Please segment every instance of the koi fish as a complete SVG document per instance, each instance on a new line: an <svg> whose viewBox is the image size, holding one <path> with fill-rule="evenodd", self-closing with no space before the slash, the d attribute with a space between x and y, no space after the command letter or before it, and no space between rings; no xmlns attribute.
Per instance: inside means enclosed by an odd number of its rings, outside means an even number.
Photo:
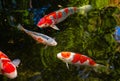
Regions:
<svg viewBox="0 0 120 81"><path fill-rule="evenodd" d="M0 52L0 74L4 75L9 78L12 79L16 78L17 76L17 71L16 67L20 64L20 60L18 59L16 59L12 61L9 59L7 55L5 55L1 50Z"/></svg>
<svg viewBox="0 0 120 81"><path fill-rule="evenodd" d="M29 35L35 40L39 43L40 43L51 46L56 46L57 44L57 42L52 38L46 35L39 33L31 31L28 30L22 27L23 26L19 24L17 28L23 31Z"/></svg>
<svg viewBox="0 0 120 81"><path fill-rule="evenodd" d="M44 17L40 19L40 20L37 24L38 27L42 28L49 27L49 26L56 30L60 30L59 29L55 24L57 24L61 22L67 18L68 16L77 12L83 12L85 14L92 9L92 6L90 5L86 5L82 7L77 8L79 7L70 7L66 8L56 11L44 16Z"/></svg>
<svg viewBox="0 0 120 81"><path fill-rule="evenodd" d="M68 64L72 64L78 66L86 66L91 67L96 71L97 71L97 67L103 67L103 65L99 64L97 64L94 60L87 56L80 54L72 52L61 52L57 54L57 58L58 58L64 62L65 62L68 69L69 69L69 68Z"/></svg>

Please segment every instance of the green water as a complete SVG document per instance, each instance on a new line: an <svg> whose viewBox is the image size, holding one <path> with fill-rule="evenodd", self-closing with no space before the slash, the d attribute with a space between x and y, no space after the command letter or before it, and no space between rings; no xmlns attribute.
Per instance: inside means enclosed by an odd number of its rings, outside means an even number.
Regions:
<svg viewBox="0 0 120 81"><path fill-rule="evenodd" d="M21 59L21 63L19 67L17 68L18 72L18 77L12 80L9 79L4 76L0 76L1 81L120 81L120 71L119 66L120 68L120 62L119 60L120 56L119 45L114 39L111 35L115 32L114 31L115 26L119 24L119 23L113 15L114 14L116 14L119 10L119 8L115 6L111 7L108 0L69 0L66 2L65 0L57 2L57 0L54 6L49 8L46 12L47 13L51 12L51 11L59 9L58 7L55 7L60 4L64 7L73 6L80 6L84 5L89 4L93 5L93 9L88 13L87 17L80 14L81 13L76 13L70 16L64 21L56 25L60 28L60 32L50 28L43 30L41 30L35 26L33 26L32 15L32 13L28 13L27 9L28 7L28 1L24 0L20 0L22 1L19 1L19 10L12 10L10 14L12 14L17 17L17 22L24 24L24 27L28 29L46 34L52 37L55 37L55 39L58 43L58 45L54 47L49 46L45 49L44 50L45 46L41 44L39 44L29 36L25 33L20 31L16 28L9 25L10 24L9 19L9 13L7 13L3 11L1 11L0 16L0 50L7 54L11 59L13 59L17 58ZM108 67L110 66L114 66L114 69L109 69L105 70L100 73L99 73L92 71L88 78L84 79L80 78L79 76L75 66L70 65L70 70L67 69L65 63L56 58L57 53L61 52L62 51L71 51L81 53L86 55L90 57L96 61L96 62L104 65ZM46 0L45 4L48 1ZM41 0L41 2L45 2L43 1Z"/></svg>

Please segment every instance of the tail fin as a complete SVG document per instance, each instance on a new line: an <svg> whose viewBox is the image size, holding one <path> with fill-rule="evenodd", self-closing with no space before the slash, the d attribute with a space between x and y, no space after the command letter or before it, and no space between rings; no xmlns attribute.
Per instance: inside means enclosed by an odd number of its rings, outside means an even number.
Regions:
<svg viewBox="0 0 120 81"><path fill-rule="evenodd" d="M19 23L17 27L20 31L21 30L25 32L28 32L28 30L27 30L20 24Z"/></svg>
<svg viewBox="0 0 120 81"><path fill-rule="evenodd" d="M18 24L17 28L20 30L24 30L23 26L20 24Z"/></svg>
<svg viewBox="0 0 120 81"><path fill-rule="evenodd" d="M87 15L87 11L88 13L92 8L92 6L90 5L84 5L86 6L79 7L79 12L80 10L81 14Z"/></svg>
<svg viewBox="0 0 120 81"><path fill-rule="evenodd" d="M95 64L93 69L94 69L95 72L105 72L107 69L107 67L103 65L99 64Z"/></svg>

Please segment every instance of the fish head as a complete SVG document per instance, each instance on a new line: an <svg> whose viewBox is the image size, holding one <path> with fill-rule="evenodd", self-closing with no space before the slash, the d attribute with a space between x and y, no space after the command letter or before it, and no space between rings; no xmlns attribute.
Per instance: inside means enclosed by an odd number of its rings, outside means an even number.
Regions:
<svg viewBox="0 0 120 81"><path fill-rule="evenodd" d="M57 44L57 42L53 39L49 38L48 41L48 45L52 46L56 46Z"/></svg>
<svg viewBox="0 0 120 81"><path fill-rule="evenodd" d="M72 59L73 59L74 53L70 52L62 52L57 54L57 58L58 58L64 62L67 63L71 63Z"/></svg>
<svg viewBox="0 0 120 81"><path fill-rule="evenodd" d="M17 77L17 71L15 65L11 62L6 62L2 64L2 71L1 69L2 73L2 74L11 79L13 79Z"/></svg>
<svg viewBox="0 0 120 81"><path fill-rule="evenodd" d="M8 56L1 51L0 52L0 59L4 58L8 58Z"/></svg>
<svg viewBox="0 0 120 81"><path fill-rule="evenodd" d="M50 19L47 19L43 17L44 18L41 18L37 25L38 27L43 28L50 26L52 22L51 21Z"/></svg>

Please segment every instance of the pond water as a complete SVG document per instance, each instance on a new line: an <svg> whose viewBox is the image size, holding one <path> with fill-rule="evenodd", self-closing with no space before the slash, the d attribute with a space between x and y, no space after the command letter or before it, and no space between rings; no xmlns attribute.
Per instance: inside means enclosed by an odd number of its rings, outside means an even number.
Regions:
<svg viewBox="0 0 120 81"><path fill-rule="evenodd" d="M0 76L0 81L109 81L120 81L120 77L119 79L120 73L120 45L114 38L113 35L115 31L115 27L120 25L120 9L119 0L64 0L45 0L47 1L41 0L30 0L34 2L30 5L30 1L23 0L19 1L15 0L0 0L0 50L4 52L11 60L17 58L21 59L21 63L17 69L18 73L18 77L14 79L10 79L5 76L1 75ZM84 16L86 15L80 13L76 13L71 15L65 20L57 25L57 27L61 30L55 30L49 27L48 28L44 28L42 29L37 27L34 23L34 18L37 18L35 14L34 9L43 8L48 5L49 7L43 11L39 18L42 16L49 14L51 12L67 7L72 7L74 6L79 7L87 4L89 4L93 6L92 10L88 12L87 16ZM67 69L66 64L57 58L57 53L61 52L63 51L70 51L83 54L93 59L98 63L103 65L107 67L99 70L101 71L97 72L96 73L93 69L90 73L88 77L86 74L86 77L81 77L80 73L74 65L69 64L70 69ZM42 44L38 43L32 37L21 31L17 29L16 25L20 22L24 27L25 28L29 30L42 33L47 35L53 38L58 42L57 46L46 46ZM33 10L30 10L31 6ZM37 2L39 3L35 3L35 1Z"/></svg>

